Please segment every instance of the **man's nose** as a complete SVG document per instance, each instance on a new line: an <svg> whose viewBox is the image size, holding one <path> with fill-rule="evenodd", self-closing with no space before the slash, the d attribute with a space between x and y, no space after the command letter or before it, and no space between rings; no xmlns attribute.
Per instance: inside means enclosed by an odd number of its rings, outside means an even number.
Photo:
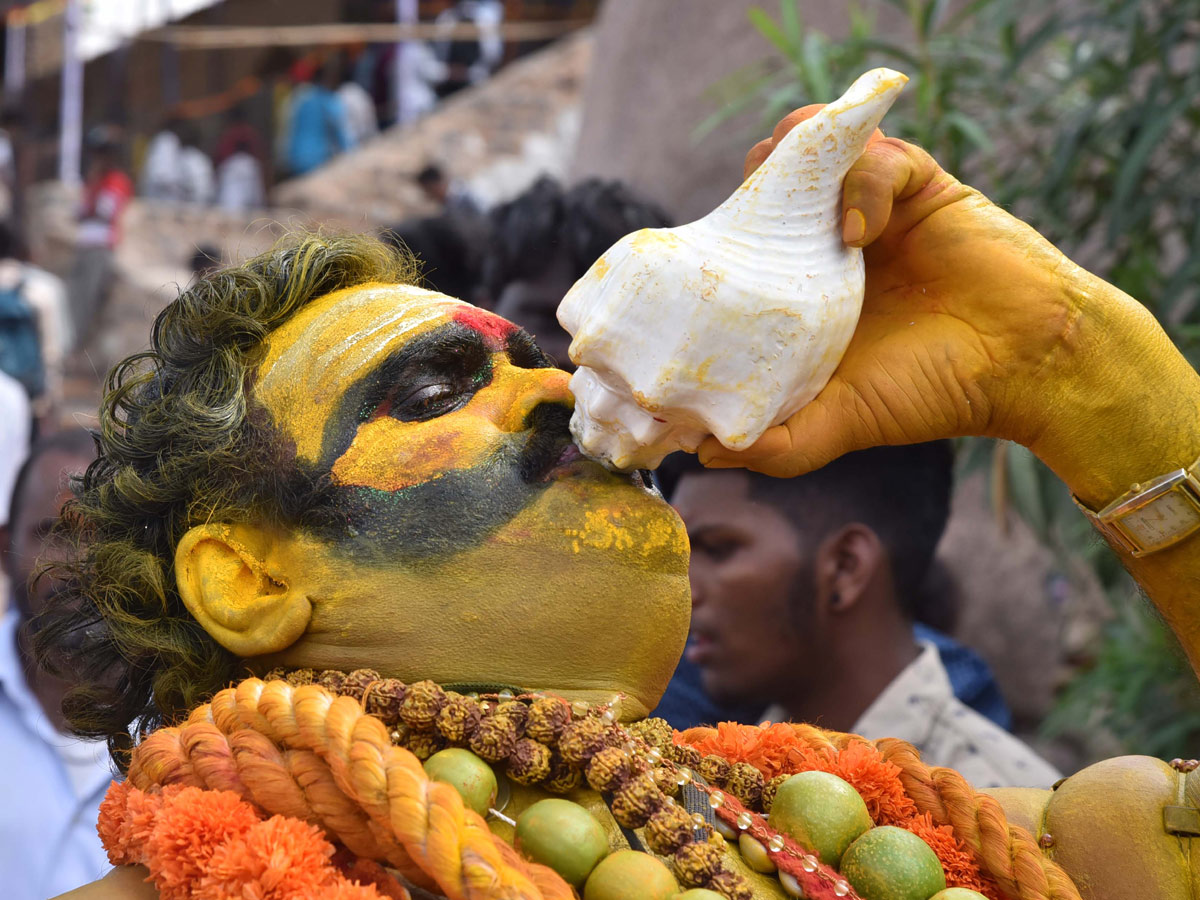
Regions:
<svg viewBox="0 0 1200 900"><path fill-rule="evenodd" d="M555 403L574 409L574 399L568 387L570 375L562 370L551 368L525 369L508 365L505 374L506 385L509 395L506 399L506 408L499 426L508 433L522 430L529 415L537 407L546 403Z"/></svg>
<svg viewBox="0 0 1200 900"><path fill-rule="evenodd" d="M704 595L703 580L698 574L694 564L689 567L689 579L692 609L694 609L703 603Z"/></svg>

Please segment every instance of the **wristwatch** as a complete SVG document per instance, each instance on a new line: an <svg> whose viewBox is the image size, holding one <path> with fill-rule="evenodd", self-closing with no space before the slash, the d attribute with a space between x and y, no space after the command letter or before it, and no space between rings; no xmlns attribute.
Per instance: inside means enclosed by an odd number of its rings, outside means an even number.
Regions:
<svg viewBox="0 0 1200 900"><path fill-rule="evenodd" d="M1072 498L1096 528L1116 546L1137 558L1171 546L1200 529L1200 459L1191 466L1168 473L1143 484L1135 484L1126 492L1098 511L1093 511L1077 498Z"/></svg>

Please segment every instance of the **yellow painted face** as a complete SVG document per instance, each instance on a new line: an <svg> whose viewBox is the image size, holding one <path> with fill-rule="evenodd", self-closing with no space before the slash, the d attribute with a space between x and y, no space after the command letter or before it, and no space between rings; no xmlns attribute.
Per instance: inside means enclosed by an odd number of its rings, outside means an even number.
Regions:
<svg viewBox="0 0 1200 900"><path fill-rule="evenodd" d="M568 696L608 699L615 692L625 693L624 714L641 714L654 706L672 671L686 635L689 608L686 535L675 513L639 476L616 475L581 457L570 440L568 375L550 365L526 334L502 319L441 295L406 286L363 285L316 300L269 336L254 393L296 451L296 463L329 481L333 524L282 536L291 586L306 591L313 604L312 620L302 639L268 663L337 668L372 667L400 678L559 691Z"/></svg>

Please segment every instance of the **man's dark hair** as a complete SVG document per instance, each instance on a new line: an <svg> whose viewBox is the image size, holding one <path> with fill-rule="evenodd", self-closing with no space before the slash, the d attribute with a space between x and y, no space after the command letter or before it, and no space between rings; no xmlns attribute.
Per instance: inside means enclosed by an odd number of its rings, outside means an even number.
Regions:
<svg viewBox="0 0 1200 900"><path fill-rule="evenodd" d="M14 480L9 505L7 521L10 527L15 527L21 512L26 486L40 459L50 453L61 452L88 458L96 456L96 445L94 435L79 427L70 427L37 439L30 448L28 456L20 467Z"/></svg>
<svg viewBox="0 0 1200 900"><path fill-rule="evenodd" d="M778 479L746 470L752 498L781 512L805 537L819 538L853 522L860 522L875 532L886 549L897 597L907 615L914 618L937 547L948 521L953 478L953 448L948 440L910 445L877 447L847 454L815 471L793 479ZM671 497L684 474L708 472L691 454L677 453L667 458L656 474L667 497Z"/></svg>
<svg viewBox="0 0 1200 900"><path fill-rule="evenodd" d="M485 264L485 277L493 298L511 281L537 277L554 261L556 249L567 255L572 267L572 277L578 279L611 246L627 234L645 228L669 227L672 223L665 212L621 182L589 178L566 190L552 178L542 177L518 197L492 211L491 216L495 238Z"/></svg>
<svg viewBox="0 0 1200 900"><path fill-rule="evenodd" d="M240 675L239 660L213 640L189 614L176 589L174 548L189 528L206 521L254 521L276 526L310 527L327 509L319 477L297 465L293 447L276 433L268 413L251 399L255 373L268 335L313 300L340 289L369 282L410 283L412 260L371 237L308 235L237 266L220 269L197 280L159 314L152 329L151 349L122 361L109 374L99 415L98 456L75 486L76 497L64 511L60 530L76 549L73 560L53 571L67 586L34 629L37 658L58 675L77 684L64 701L64 714L77 735L105 739L120 765L131 739L164 722L175 721ZM80 630L90 637L77 647Z"/></svg>
<svg viewBox="0 0 1200 900"><path fill-rule="evenodd" d="M490 235L487 220L481 216L444 214L436 216L407 220L383 231L380 238L411 253L420 264L422 284L430 289L470 302L479 300L483 261Z"/></svg>

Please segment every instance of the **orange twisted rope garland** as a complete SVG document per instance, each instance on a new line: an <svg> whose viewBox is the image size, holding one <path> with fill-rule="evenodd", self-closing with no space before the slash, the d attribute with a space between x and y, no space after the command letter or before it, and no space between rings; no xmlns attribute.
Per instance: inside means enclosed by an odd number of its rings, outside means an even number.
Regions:
<svg viewBox="0 0 1200 900"><path fill-rule="evenodd" d="M482 818L465 807L454 787L429 780L419 760L409 752L392 745L386 728L350 697L335 697L316 684L296 688L284 681L265 682L252 678L224 691L193 712L184 726L157 730L135 750L128 781L142 790L165 784L187 784L233 792L267 810L313 821L351 848L396 867L413 883L431 888L453 900L519 899L571 900L573 892L555 872L522 860L503 840L491 834ZM363 816L332 798L331 788L341 793ZM246 736L247 732L265 736L272 748ZM308 752L307 758L286 755Z"/></svg>

